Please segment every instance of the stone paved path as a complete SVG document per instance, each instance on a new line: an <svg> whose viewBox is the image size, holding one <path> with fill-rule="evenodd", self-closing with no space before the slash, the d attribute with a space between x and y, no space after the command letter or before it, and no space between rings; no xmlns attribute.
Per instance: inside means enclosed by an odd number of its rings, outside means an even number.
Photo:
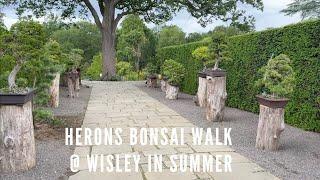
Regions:
<svg viewBox="0 0 320 180"><path fill-rule="evenodd" d="M195 126L186 119L155 99L152 98L135 86L135 82L86 82L93 87L82 127L93 128L117 128L121 127L124 131L122 135L124 142L122 145L94 146L77 146L74 153L80 156L80 163L79 172L69 178L71 180L98 180L102 179L109 180L159 180L163 179L168 180L172 179L175 180L211 179L218 180L236 180L240 179L253 180L260 179L266 180L278 178L267 172L256 164L237 153L230 147L213 145L209 146L201 145L193 145L192 140L191 131L184 130L186 145L165 146L157 145L129 145L129 138L128 134L129 128L159 128L163 127L170 128L183 128L190 129ZM218 155L230 154L232 157L232 172L212 173L192 173L189 171L182 173L173 173L169 171L170 162L168 156L175 154L199 154ZM139 165L139 172L122 173L116 172L111 173L98 171L94 173L88 171L86 156L89 154L138 154L142 156ZM147 156L151 154L163 154L163 172L149 172L147 168ZM120 167L125 165L120 163Z"/></svg>

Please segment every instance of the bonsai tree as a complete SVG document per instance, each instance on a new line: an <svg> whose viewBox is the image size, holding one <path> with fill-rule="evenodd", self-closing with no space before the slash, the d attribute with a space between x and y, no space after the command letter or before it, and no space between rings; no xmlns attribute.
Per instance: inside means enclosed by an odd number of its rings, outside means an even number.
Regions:
<svg viewBox="0 0 320 180"><path fill-rule="evenodd" d="M227 36L227 35L225 32L221 31L216 31L218 32L213 33L212 37L212 41L209 47L210 54L215 63L213 70L215 70L219 69L219 63L222 61L229 59L228 56Z"/></svg>
<svg viewBox="0 0 320 180"><path fill-rule="evenodd" d="M276 98L280 98L284 97L288 95L293 91L295 78L294 77L294 72L291 66L291 62L288 56L283 54L281 54L275 58L271 58L268 62L266 66L262 67L259 71L260 72L262 76L255 84L263 90L263 95L269 97Z"/></svg>
<svg viewBox="0 0 320 180"><path fill-rule="evenodd" d="M171 59L165 61L162 68L164 76L166 76L168 79L168 83L173 86L179 86L182 82L184 78L185 74L185 69L182 64L179 63Z"/></svg>
<svg viewBox="0 0 320 180"><path fill-rule="evenodd" d="M199 47L192 52L192 56L196 61L200 61L202 64L205 70L207 68L205 67L211 63L210 59L209 48L206 46L202 46L200 47Z"/></svg>
<svg viewBox="0 0 320 180"><path fill-rule="evenodd" d="M39 58L41 51L45 41L45 34L43 26L33 21L20 21L12 26L9 32L3 35L1 39L2 43L0 49L5 54L11 55L15 61L15 65L10 73L8 77L8 85L9 91L13 91L16 87L16 77L18 73L23 66L28 61Z"/></svg>
<svg viewBox="0 0 320 180"><path fill-rule="evenodd" d="M153 76L157 74L158 73L158 69L157 66L151 63L148 63L145 68L145 70L148 75L149 76Z"/></svg>

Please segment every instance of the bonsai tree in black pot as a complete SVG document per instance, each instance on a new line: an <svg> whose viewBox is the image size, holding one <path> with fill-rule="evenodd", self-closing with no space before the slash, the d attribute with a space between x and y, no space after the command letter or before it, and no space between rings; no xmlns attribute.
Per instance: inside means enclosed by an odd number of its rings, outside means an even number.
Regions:
<svg viewBox="0 0 320 180"><path fill-rule="evenodd" d="M201 62L203 68L198 74L198 90L196 95L194 99L196 105L198 105L201 107L205 107L206 105L206 92L207 82L206 77L207 65L211 63L210 59L209 48L206 46L201 46L193 51L192 56L195 60Z"/></svg>
<svg viewBox="0 0 320 180"><path fill-rule="evenodd" d="M206 106L207 110L206 111L206 116L207 120L212 121L222 121L224 116L225 101L227 97L226 86L226 71L219 68L219 63L222 61L228 60L227 34L222 31L218 31L214 33L213 32L211 45L209 47L210 54L215 63L214 67L206 72L207 83L206 92L207 99Z"/></svg>
<svg viewBox="0 0 320 180"><path fill-rule="evenodd" d="M185 74L185 69L182 64L179 63L171 59L164 61L163 68L162 66L164 76L165 76L168 78L166 88L166 98L169 99L177 99L178 97L179 87L181 84L184 78Z"/></svg>
<svg viewBox="0 0 320 180"><path fill-rule="evenodd" d="M256 143L256 147L260 149L277 150L279 146L279 141L281 132L285 129L284 118L284 108L288 101L287 97L294 89L294 84L295 80L294 76L294 72L291 66L291 62L288 56L283 54L276 57L269 60L266 66L262 67L259 71L262 75L260 79L256 82L257 87L258 87L263 91L262 95L257 95L257 99L260 105L259 123L258 125Z"/></svg>
<svg viewBox="0 0 320 180"><path fill-rule="evenodd" d="M15 64L8 77L8 87L0 90L0 115L1 113L0 123L2 126L0 129L0 142L4 142L0 147L1 156L0 167L0 173L9 172L21 171L30 169L35 166L36 162L35 153L35 148L32 111L32 104L31 100L33 96L33 90L25 87L18 87L16 83L16 78L18 73L26 64L26 63L34 58L39 58L45 39L45 34L42 25L32 21L20 21L12 26L9 32L1 37L0 50L3 54L12 56L15 60Z"/></svg>
<svg viewBox="0 0 320 180"><path fill-rule="evenodd" d="M147 87L151 87L155 88L157 85L157 79L158 75L157 74L158 70L157 66L151 63L148 63L145 69L145 70L147 74Z"/></svg>

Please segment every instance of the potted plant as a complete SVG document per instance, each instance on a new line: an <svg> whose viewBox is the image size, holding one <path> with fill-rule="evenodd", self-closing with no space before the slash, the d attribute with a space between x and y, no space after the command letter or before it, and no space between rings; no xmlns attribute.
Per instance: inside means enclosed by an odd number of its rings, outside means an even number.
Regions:
<svg viewBox="0 0 320 180"><path fill-rule="evenodd" d="M226 86L226 71L219 68L219 62L229 59L228 56L227 37L226 33L222 31L219 31L214 33L213 32L211 45L209 47L210 54L215 63L214 67L206 72L207 78L207 86L206 91L207 97L206 108L206 116L207 120L212 121L222 121L224 116L225 102L227 97Z"/></svg>
<svg viewBox="0 0 320 180"><path fill-rule="evenodd" d="M201 107L205 107L206 105L207 94L206 96L207 81L206 78L207 74L206 74L208 70L207 70L206 66L207 66L210 59L209 50L207 46L202 46L200 47L199 47L192 52L192 57L197 61L201 62L203 69L199 72L198 73L198 90L196 95L194 99L195 104L200 106Z"/></svg>
<svg viewBox="0 0 320 180"><path fill-rule="evenodd" d="M43 26L33 21L20 21L12 26L9 32L1 36L0 51L5 55L13 57L15 64L8 77L8 87L1 89L0 98L0 115L1 113L0 123L2 126L0 129L0 142L3 142L3 146L0 146L0 152L3 152L0 162L0 172L12 172L26 170L30 169L35 166L36 162L35 153L35 148L32 111L32 102L31 102L34 92L32 88L18 87L16 83L16 78L18 73L28 62L39 58L45 41L45 34Z"/></svg>
<svg viewBox="0 0 320 180"><path fill-rule="evenodd" d="M156 65L150 63L148 64L147 65L145 69L147 73L147 83L146 81L147 87L151 87L155 88L157 85L157 75L158 77L157 73L158 69Z"/></svg>
<svg viewBox="0 0 320 180"><path fill-rule="evenodd" d="M263 92L262 94L256 96L258 101L260 105L259 122L257 132L256 143L256 147L260 149L275 150L279 149L279 141L281 132L285 129L284 118L284 109L288 101L287 96L293 91L294 87L295 78L294 77L294 72L291 66L291 62L288 56L283 54L276 57L269 60L266 66L262 67L259 71L261 74L261 78L256 82L256 86L260 88Z"/></svg>
<svg viewBox="0 0 320 180"><path fill-rule="evenodd" d="M166 88L166 98L169 99L177 99L179 90L179 86L180 86L184 78L185 74L185 69L182 64L179 63L171 59L164 61L163 68L162 66L164 76L165 76L168 78Z"/></svg>

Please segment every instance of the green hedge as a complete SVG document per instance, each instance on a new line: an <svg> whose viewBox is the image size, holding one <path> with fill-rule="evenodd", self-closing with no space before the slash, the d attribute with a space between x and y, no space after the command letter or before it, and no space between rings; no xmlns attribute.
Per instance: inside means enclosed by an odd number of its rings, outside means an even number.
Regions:
<svg viewBox="0 0 320 180"><path fill-rule="evenodd" d="M222 63L221 67L227 70L227 90L228 96L227 105L233 107L257 113L259 107L254 95L259 93L258 89L253 86L258 77L257 71L264 65L265 65L272 54L277 55L283 53L288 55L292 61L294 70L296 74L296 85L295 90L290 98L290 101L286 108L285 119L287 123L304 129L313 131L320 132L320 38L320 21L316 20L292 25L281 28L264 31L231 37L229 47L232 61ZM183 63L188 70L188 74L183 86L182 91L189 93L195 93L197 89L197 82L196 73L200 68L199 64L195 63L191 56L191 51L204 42L198 42L196 43L188 44L160 49L158 55L162 59L171 58Z"/></svg>
<svg viewBox="0 0 320 180"><path fill-rule="evenodd" d="M180 45L174 46L170 46L162 48L157 51L157 55L158 65L162 65L164 61L168 59L172 59L178 61L178 62L183 64L187 72L183 82L181 86L181 90L184 92L191 94L195 94L196 93L198 84L197 79L197 72L202 69L201 64L200 62L195 61L192 57L192 52L197 48L201 46L205 46L209 44L209 41L205 40L207 41L202 41L196 42Z"/></svg>

